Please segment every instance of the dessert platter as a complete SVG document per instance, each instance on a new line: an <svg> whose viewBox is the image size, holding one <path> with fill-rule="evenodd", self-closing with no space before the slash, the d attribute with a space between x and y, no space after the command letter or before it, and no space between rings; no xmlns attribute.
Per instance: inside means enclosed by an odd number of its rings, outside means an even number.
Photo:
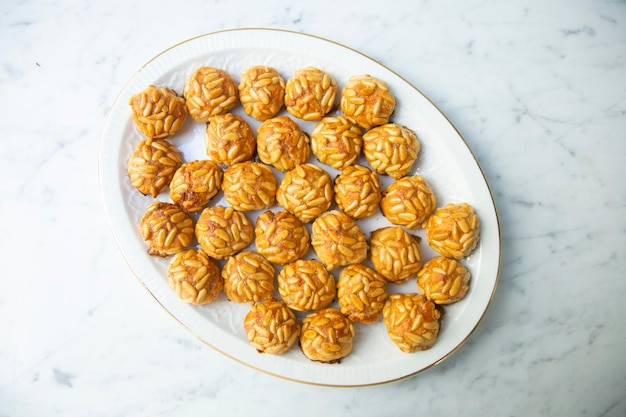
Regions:
<svg viewBox="0 0 626 417"><path fill-rule="evenodd" d="M99 164L102 197L111 229L121 252L140 283L167 312L199 340L240 363L275 376L304 383L332 386L365 386L391 382L415 375L441 362L462 346L480 323L494 295L498 279L501 244L497 212L487 181L470 148L445 115L419 90L389 68L355 50L315 36L275 29L235 29L202 35L166 49L133 74L113 103L102 134Z"/></svg>

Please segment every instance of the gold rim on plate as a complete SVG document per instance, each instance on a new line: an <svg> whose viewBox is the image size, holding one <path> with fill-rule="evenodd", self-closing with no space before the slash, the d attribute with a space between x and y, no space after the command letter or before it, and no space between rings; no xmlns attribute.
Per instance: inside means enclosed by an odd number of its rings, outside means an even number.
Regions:
<svg viewBox="0 0 626 417"><path fill-rule="evenodd" d="M499 220L495 202L482 168L462 135L440 109L418 89L398 74L365 54L336 42L313 35L277 29L245 28L213 32L188 39L166 49L149 60L129 79L118 94L107 116L100 145L99 172L102 199L115 240L134 275L150 295L167 313L196 338L220 353L242 364L264 373L292 381L322 386L351 387L379 385L406 379L433 367L452 355L468 340L481 322L494 296L499 276L501 256L501 242ZM349 76L361 73L375 74L388 83L399 103L393 121L407 125L417 132L427 155L421 159L414 172L442 179L434 182L442 203L464 198L471 200L481 217L481 244L468 262L473 275L469 296L447 313L438 342L428 351L406 354L401 352L387 340L373 339L380 354L361 348L352 362L347 358L340 365L313 364L298 352L282 357L259 355L248 343L242 329L239 335L236 330L242 309L237 306L228 306L231 322L224 328L217 326L209 308L199 308L182 303L168 287L164 273L168 261L147 256L138 232L137 218L150 199L130 194L125 173L127 158L141 136L134 129L127 103L129 96L151 83L175 84L181 92L181 84L191 68L202 63L227 68L232 75L246 66L264 64L276 67L285 79L296 69L308 65L321 65L343 83ZM182 146L191 148L193 140L198 138L200 126L189 126L186 133L189 137ZM455 182L442 177L456 171ZM365 339L376 333L365 327ZM382 219L372 219L371 227Z"/></svg>

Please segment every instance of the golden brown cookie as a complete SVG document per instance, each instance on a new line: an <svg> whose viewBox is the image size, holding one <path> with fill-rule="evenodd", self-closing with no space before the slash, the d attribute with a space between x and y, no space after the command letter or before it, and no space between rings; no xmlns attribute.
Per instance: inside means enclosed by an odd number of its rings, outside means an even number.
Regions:
<svg viewBox="0 0 626 417"><path fill-rule="evenodd" d="M389 337L402 352L410 353L431 348L437 340L440 326L440 313L433 302L427 300L424 296L414 293L408 294L391 294L383 307L383 320Z"/></svg>
<svg viewBox="0 0 626 417"><path fill-rule="evenodd" d="M223 176L223 173L218 164L210 160L195 160L181 165L174 175L170 184L170 197L172 201L188 212L196 212L202 210L207 203L219 192Z"/></svg>
<svg viewBox="0 0 626 417"><path fill-rule="evenodd" d="M165 257L175 254L184 250L188 247L193 239L194 233L193 219L179 207L173 203L156 201L149 205L141 219L140 226L140 233L143 239L148 245L148 254L155 256Z"/></svg>
<svg viewBox="0 0 626 417"><path fill-rule="evenodd" d="M325 309L311 313L303 319L300 340L301 349L305 356L310 360L328 363L333 363L338 362L351 353L355 334L354 326L351 321L344 316L338 309L332 308Z"/></svg>
<svg viewBox="0 0 626 417"><path fill-rule="evenodd" d="M366 259L368 248L365 235L353 219L341 211L335 210L331 210L317 218L313 223L312 230L311 244L318 258L326 267L329 270L342 266L359 263Z"/></svg>
<svg viewBox="0 0 626 417"><path fill-rule="evenodd" d="M398 179L409 173L415 161L420 150L420 144L414 132L408 128L395 123L391 123L373 128L363 135L363 152L367 160L373 169L380 174L386 174L393 178Z"/></svg>
<svg viewBox="0 0 626 417"><path fill-rule="evenodd" d="M188 115L185 99L177 95L175 91L168 87L159 87L151 85L137 94L134 95L128 100L131 107L131 116L139 132L150 138L166 138L175 134L182 126Z"/></svg>
<svg viewBox="0 0 626 417"><path fill-rule="evenodd" d="M211 117L206 127L205 136L205 146L206 152L210 159L219 164L226 165L230 165L248 160L254 155L256 144L253 132L249 125L243 117L229 113L224 114Z"/></svg>
<svg viewBox="0 0 626 417"><path fill-rule="evenodd" d="M260 301L270 296L275 287L274 286L275 271L273 265L264 257L256 252L247 250L239 253L233 256L228 257L222 269L221 274L224 281L224 293L230 301L241 303L251 303Z"/></svg>
<svg viewBox="0 0 626 417"><path fill-rule="evenodd" d="M342 115L337 117L325 117L316 124L311 134L311 150L321 163L328 165L336 169L341 169L353 164L359 156L362 148L362 130Z"/></svg>
<svg viewBox="0 0 626 417"><path fill-rule="evenodd" d="M321 263L313 259L306 260L298 260L292 263L285 265L278 275L277 280L279 292L283 300L289 308L298 311L305 311L318 310L327 307L334 299L336 295L336 287L335 280L332 274L327 271Z"/></svg>
<svg viewBox="0 0 626 417"><path fill-rule="evenodd" d="M309 163L298 165L293 169L287 172L277 190L276 196L276 200L279 205L299 218L302 222L307 223L312 221L330 208L333 197L333 191L332 182L329 174L321 168L315 165Z"/></svg>
<svg viewBox="0 0 626 417"><path fill-rule="evenodd" d="M131 185L144 195L149 195L155 197L166 189L169 185L176 171L182 163L182 154L177 147L171 144L166 139L157 139L147 138L138 144L130 158L127 166L127 170Z"/></svg>
<svg viewBox="0 0 626 417"><path fill-rule="evenodd" d="M395 181L387 188L382 193L382 198L380 203L381 211L392 224L397 225L404 226L409 229L415 229L419 227L424 227L428 218L434 211L436 207L436 198L432 189L426 180L422 177L417 175L402 178Z"/></svg>
<svg viewBox="0 0 626 417"><path fill-rule="evenodd" d="M341 110L352 122L368 130L375 126L382 125L388 123L389 118L395 109L395 98L384 81L368 74L352 76L343 89L341 95Z"/></svg>
<svg viewBox="0 0 626 417"><path fill-rule="evenodd" d="M310 151L310 141L308 136L302 131L297 123L287 116L277 116L263 122L257 129L257 151L260 160L282 172L293 169L296 165L305 163L309 157Z"/></svg>
<svg viewBox="0 0 626 417"><path fill-rule="evenodd" d="M384 278L369 267L363 264L353 264L345 267L340 274L337 284L337 295L341 313L348 317L351 321L365 323L373 323L378 320L382 312L383 307L388 295L385 288L386 282Z"/></svg>
<svg viewBox="0 0 626 417"><path fill-rule="evenodd" d="M262 163L249 161L245 161L231 165L225 170L221 186L226 201L238 211L248 211L266 209L274 205L277 186L277 182L270 168Z"/></svg>
<svg viewBox="0 0 626 417"><path fill-rule="evenodd" d="M279 355L288 351L295 342L299 340L300 328L296 315L287 307L285 303L270 296L269 298L252 305L250 310L245 317L243 325L249 342L254 347L261 353L265 353Z"/></svg>
<svg viewBox="0 0 626 417"><path fill-rule="evenodd" d="M198 242L206 253L214 259L223 259L236 253L247 247L252 241L254 237L252 224L245 214L237 211L233 207L216 206L205 208L201 213L195 228L195 235Z"/></svg>
<svg viewBox="0 0 626 417"><path fill-rule="evenodd" d="M378 175L367 167L356 164L347 167L342 170L340 175L335 178L334 185L334 199L340 209L354 219L361 219L370 216L375 213L379 206L379 203L382 197Z"/></svg>
<svg viewBox="0 0 626 417"><path fill-rule="evenodd" d="M381 275L389 282L397 283L415 277L417 273L422 267L421 260L421 254L418 237L410 234L401 227L384 227L373 231L370 236L370 259L377 272Z"/></svg>
<svg viewBox="0 0 626 417"><path fill-rule="evenodd" d="M223 287L223 281L221 277L219 267L201 250L196 248L177 253L172 259L168 267L167 274L169 287L174 290L181 300L194 305L203 305L213 302L219 295Z"/></svg>
<svg viewBox="0 0 626 417"><path fill-rule="evenodd" d="M297 118L309 121L319 120L332 110L335 104L335 98L338 88L336 82L330 74L320 69L312 67L308 67L297 70L293 76L287 80L285 90L285 107L290 114Z"/></svg>
<svg viewBox="0 0 626 417"><path fill-rule="evenodd" d="M241 102L245 113L259 121L263 121L275 116L280 110L284 104L285 86L285 82L277 70L271 67L258 65L251 67L242 72L238 86L240 102Z"/></svg>
<svg viewBox="0 0 626 417"><path fill-rule="evenodd" d="M427 261L417 275L417 287L427 298L437 304L443 305L455 303L464 297L469 288L470 274L468 270L459 261L441 256L437 256Z"/></svg>
<svg viewBox="0 0 626 417"><path fill-rule="evenodd" d="M202 66L194 71L187 79L184 85L183 94L186 100L187 109L190 116L194 121L201 123L206 123L213 116L227 113L236 105L238 98L238 93L237 86L231 76L224 70L207 66Z"/></svg>
<svg viewBox="0 0 626 417"><path fill-rule="evenodd" d="M263 255L270 261L276 264L282 265L293 262L303 257L310 247L310 236L306 228L300 220L294 215L286 211L282 211L275 213L268 210L257 217L255 228L255 243L257 251Z"/></svg>
<svg viewBox="0 0 626 417"><path fill-rule="evenodd" d="M432 249L441 255L451 258L460 259L468 256L474 251L478 244L480 237L480 224L479 219L472 206L467 203L462 203L456 204L450 203L444 207L438 208L435 212L429 219L425 227L427 240Z"/></svg>

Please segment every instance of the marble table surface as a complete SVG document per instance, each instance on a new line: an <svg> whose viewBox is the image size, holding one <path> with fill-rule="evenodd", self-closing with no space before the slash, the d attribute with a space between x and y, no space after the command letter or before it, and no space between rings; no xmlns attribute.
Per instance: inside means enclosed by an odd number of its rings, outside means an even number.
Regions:
<svg viewBox="0 0 626 417"><path fill-rule="evenodd" d="M0 416L141 416L219 414L232 416L341 415L352 416L477 415L626 416L626 302L626 158L626 2L609 0L429 1L358 2L206 1L137 1L7 0L0 3L0 152L0 255L4 266L0 281ZM498 209L502 238L502 257L497 291L480 325L466 343L445 361L418 375L393 383L361 388L331 388L291 382L250 369L209 348L170 318L140 285L120 253L108 225L100 195L98 169L100 137L108 111L125 82L151 57L185 39L219 30L246 27L279 28L316 35L354 48L386 65L424 92L453 122L475 154L490 185Z"/></svg>

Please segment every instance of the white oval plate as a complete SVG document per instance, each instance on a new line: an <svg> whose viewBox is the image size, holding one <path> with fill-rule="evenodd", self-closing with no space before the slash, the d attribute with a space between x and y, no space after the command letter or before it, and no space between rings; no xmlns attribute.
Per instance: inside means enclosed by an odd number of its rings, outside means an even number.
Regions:
<svg viewBox="0 0 626 417"><path fill-rule="evenodd" d="M102 136L99 165L102 197L110 225L123 255L139 280L149 292L169 313L195 336L218 351L242 363L269 374L304 383L334 386L363 386L395 381L418 373L442 361L462 345L479 324L494 294L498 278L500 258L500 232L495 205L486 180L468 145L446 117L418 90L394 72L355 50L321 38L294 32L266 29L238 29L207 34L178 44L159 54L140 69L125 85L111 108ZM241 322L250 307L228 301L223 294L215 302L205 306L195 306L183 303L167 285L166 271L169 260L148 256L138 230L141 215L153 199L142 195L130 186L126 171L128 158L142 137L136 130L130 115L129 98L151 84L169 86L180 94L186 77L201 64L225 69L237 82L242 71L253 65L267 65L276 68L286 80L299 68L314 66L330 72L341 89L350 76L367 73L386 81L398 102L391 120L411 128L418 135L422 148L413 172L426 178L433 188L440 206L453 202L466 201L474 206L481 220L481 241L476 251L463 261L472 274L470 290L462 301L447 308L437 342L430 350L409 354L401 352L388 338L382 320L372 325L355 324L356 335L353 353L337 364L324 364L308 361L296 346L284 355L259 354L247 341ZM184 154L185 160L206 159L203 141L204 126L188 119L180 132L170 139ZM379 213L359 223L366 234L390 223ZM401 285L387 284L388 292L417 292L413 279ZM421 246L424 261L434 254L423 238ZM305 132L310 133L313 125L297 120ZM226 204L221 193L210 204ZM167 190L157 198L164 201L169 198ZM232 113L244 115L239 104ZM254 130L260 123L247 118ZM381 178L384 187L390 183L389 178ZM247 213L253 221L259 213ZM333 176L337 172L324 165ZM423 229L413 233L423 236ZM308 162L318 163L313 156ZM337 278L339 270L332 272Z"/></svg>

